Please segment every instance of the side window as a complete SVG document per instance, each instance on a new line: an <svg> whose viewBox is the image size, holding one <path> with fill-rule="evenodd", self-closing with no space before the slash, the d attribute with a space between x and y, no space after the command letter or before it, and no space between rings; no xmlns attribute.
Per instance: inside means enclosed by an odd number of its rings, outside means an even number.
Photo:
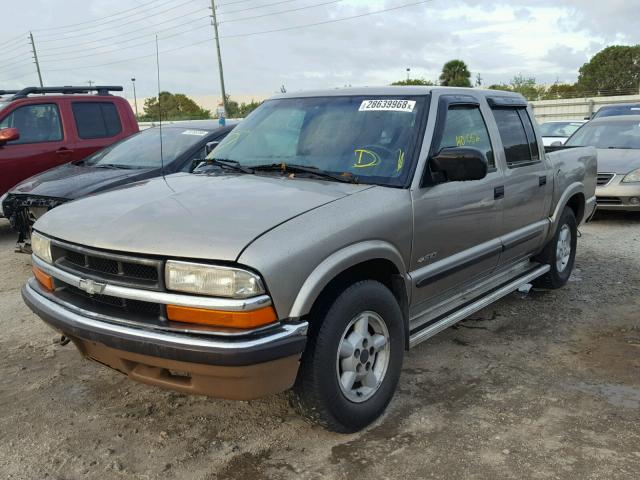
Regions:
<svg viewBox="0 0 640 480"><path fill-rule="evenodd" d="M59 112L56 104L35 104L33 105L27 105L17 108L0 122L0 128L18 128L21 138L9 144L23 144L59 141L63 138Z"/></svg>
<svg viewBox="0 0 640 480"><path fill-rule="evenodd" d="M505 151L507 164L509 168L527 165L534 161L539 161L539 154L538 149L530 120L528 122L530 130L531 141L535 146L535 151L531 144L522 121L519 111L525 109L505 108L500 108L492 110L494 115L500 135Z"/></svg>
<svg viewBox="0 0 640 480"><path fill-rule="evenodd" d="M438 146L437 151L449 147L470 147L475 148L483 152L486 156L488 163L490 169L496 167L488 130L478 106L453 106L450 107L447 113L441 140Z"/></svg>
<svg viewBox="0 0 640 480"><path fill-rule="evenodd" d="M521 120L524 126L529 145L531 156L532 161L536 161L540 160L539 150L535 134L531 120L528 113L525 109L519 109L518 112Z"/></svg>
<svg viewBox="0 0 640 480"><path fill-rule="evenodd" d="M79 137L83 139L91 139L112 137L118 134L122 131L122 127L116 106L110 102L73 102L72 107L75 122Z"/></svg>

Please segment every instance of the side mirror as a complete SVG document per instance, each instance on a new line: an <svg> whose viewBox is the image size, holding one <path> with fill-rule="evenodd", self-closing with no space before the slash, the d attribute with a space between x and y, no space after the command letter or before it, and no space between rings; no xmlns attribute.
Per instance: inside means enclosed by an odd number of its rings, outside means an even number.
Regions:
<svg viewBox="0 0 640 480"><path fill-rule="evenodd" d="M487 175L488 167L488 162L485 155L479 150L467 147L451 147L444 148L429 160L431 171L436 174L436 181L442 182L451 181L467 181L483 179Z"/></svg>
<svg viewBox="0 0 640 480"><path fill-rule="evenodd" d="M18 140L20 137L19 129L15 128L5 128L0 130L0 146L4 146L7 142Z"/></svg>
<svg viewBox="0 0 640 480"><path fill-rule="evenodd" d="M553 142L549 145L552 147L561 147L563 146L563 142L558 140Z"/></svg>
<svg viewBox="0 0 640 480"><path fill-rule="evenodd" d="M205 146L205 152L207 156L210 153L219 145L220 141L210 141L212 142L207 142Z"/></svg>

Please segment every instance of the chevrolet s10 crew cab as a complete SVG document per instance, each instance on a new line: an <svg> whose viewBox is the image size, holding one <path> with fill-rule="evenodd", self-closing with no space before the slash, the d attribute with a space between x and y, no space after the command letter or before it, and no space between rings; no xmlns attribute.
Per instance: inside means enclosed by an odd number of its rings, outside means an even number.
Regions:
<svg viewBox="0 0 640 480"><path fill-rule="evenodd" d="M268 100L235 128L195 171L151 180L62 205L37 220L32 238L34 275L22 289L25 301L43 320L72 340L81 353L138 381L185 392L235 399L251 399L291 388L293 403L304 414L333 431L353 432L379 418L392 398L400 375L405 351L530 281L552 289L566 284L574 264L578 225L594 212L597 163L595 148L561 148L547 155L525 99L513 93L474 89L415 87L384 87L287 94Z"/></svg>

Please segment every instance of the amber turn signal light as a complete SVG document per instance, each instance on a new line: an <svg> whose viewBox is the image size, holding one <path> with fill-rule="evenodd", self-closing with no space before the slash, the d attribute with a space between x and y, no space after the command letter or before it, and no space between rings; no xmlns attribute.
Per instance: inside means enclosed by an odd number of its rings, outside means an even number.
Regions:
<svg viewBox="0 0 640 480"><path fill-rule="evenodd" d="M212 310L172 305L167 305L167 316L170 321L189 323L210 326L240 329L248 329L263 326L275 322L277 319L274 309L270 306L250 311L230 311Z"/></svg>
<svg viewBox="0 0 640 480"><path fill-rule="evenodd" d="M53 278L38 268L33 265L32 270L35 277L40 284L46 289L50 291L54 290L53 282Z"/></svg>

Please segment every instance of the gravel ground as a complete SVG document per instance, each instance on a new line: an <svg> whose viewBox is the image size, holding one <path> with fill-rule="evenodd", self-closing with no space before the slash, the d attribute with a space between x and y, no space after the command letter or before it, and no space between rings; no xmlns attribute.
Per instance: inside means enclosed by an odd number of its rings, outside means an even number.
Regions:
<svg viewBox="0 0 640 480"><path fill-rule="evenodd" d="M30 273L30 257L12 253L14 238L6 221L0 219L0 399L0 477L15 479L135 478L242 479L399 478L486 479L637 479L640 467L640 216L607 214L581 229L577 267L568 286L561 290L513 294L407 353L398 392L383 419L359 434L337 435L306 423L289 408L286 394L251 402L232 402L184 395L139 385L112 371L81 358L72 345L56 345L57 336L23 305L19 289Z"/></svg>

